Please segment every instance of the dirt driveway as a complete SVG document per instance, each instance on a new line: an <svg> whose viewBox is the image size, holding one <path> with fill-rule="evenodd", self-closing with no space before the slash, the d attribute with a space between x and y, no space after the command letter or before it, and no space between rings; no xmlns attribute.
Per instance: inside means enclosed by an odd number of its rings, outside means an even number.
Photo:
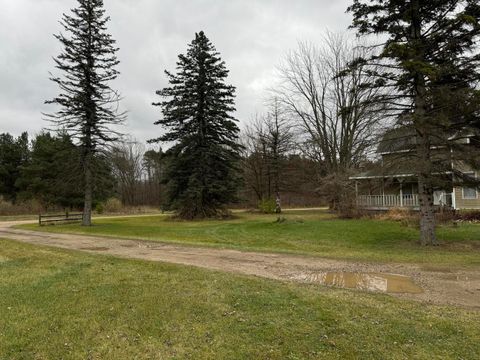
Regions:
<svg viewBox="0 0 480 360"><path fill-rule="evenodd" d="M445 305L446 304L480 309L480 269L460 270L425 270L420 266L412 264L382 264L351 262L313 257L268 253L247 252L232 250L185 246L133 240L66 234L56 234L15 229L12 226L33 221L18 221L14 222L0 222L0 238L10 239L26 243L104 254L120 257L181 264L222 271L258 276L277 280L331 284L348 287L352 285L352 276L343 276L353 273L353 281L357 283L357 288L391 292L388 281L397 280L411 280L422 290L408 293L393 291L392 296ZM396 274L401 276L389 276L389 274Z"/></svg>

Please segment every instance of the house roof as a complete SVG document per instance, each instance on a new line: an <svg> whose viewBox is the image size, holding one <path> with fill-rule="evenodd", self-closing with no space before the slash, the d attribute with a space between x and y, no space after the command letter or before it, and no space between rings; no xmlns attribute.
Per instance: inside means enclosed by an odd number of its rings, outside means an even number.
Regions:
<svg viewBox="0 0 480 360"><path fill-rule="evenodd" d="M377 152L381 154L388 153L400 152L405 151L409 151L414 149L416 141L415 133L414 129L406 127L399 127L386 131L379 143L377 150Z"/></svg>
<svg viewBox="0 0 480 360"><path fill-rule="evenodd" d="M377 179L383 179L404 178L413 178L417 176L414 172L400 171L384 171L384 169L377 169L375 170L367 171L359 173L353 176L348 177L350 180L354 180ZM450 171L446 171L442 172L435 172L434 174L438 176L443 176L448 175L453 173Z"/></svg>
<svg viewBox="0 0 480 360"><path fill-rule="evenodd" d="M404 127L399 127L386 131L380 141L377 149L377 153L382 154L399 153L413 151L416 145L416 133L413 128L402 126ZM453 135L448 137L446 133L441 135L432 137L429 140L432 148L444 147L447 142L447 138L450 140L456 137Z"/></svg>
<svg viewBox="0 0 480 360"><path fill-rule="evenodd" d="M382 155L390 155L386 164L373 169L365 170L349 178L354 180L359 179L391 178L414 177L417 171L415 164L415 160L406 154L415 150L416 142L416 132L412 127L401 126L387 130L380 141L376 152ZM430 139L432 149L438 149L445 148L445 144L450 140L464 141L466 139L470 142L474 135L457 134L451 135L447 138L448 134L443 134ZM450 171L438 170L438 174L452 173Z"/></svg>
<svg viewBox="0 0 480 360"><path fill-rule="evenodd" d="M348 178L352 180L370 179L393 178L400 177L404 178L405 177L414 177L415 173L412 168L404 167L405 168L394 167L396 168L390 167L391 168L384 167L386 168L380 168L372 169L358 173Z"/></svg>

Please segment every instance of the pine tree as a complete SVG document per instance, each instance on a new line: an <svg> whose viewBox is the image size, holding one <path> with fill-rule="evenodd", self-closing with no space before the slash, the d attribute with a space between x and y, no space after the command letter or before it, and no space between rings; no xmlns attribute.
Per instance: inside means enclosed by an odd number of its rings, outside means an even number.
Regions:
<svg viewBox="0 0 480 360"><path fill-rule="evenodd" d="M185 219L204 218L222 216L227 213L226 205L236 200L236 195L239 184L239 178L237 174L240 146L237 141L239 130L236 119L231 115L234 110L234 87L225 83L228 71L215 48L203 32L196 34L185 55L179 55L176 75L166 71L170 86L156 92L165 100L154 104L162 108L163 118L155 123L164 127L167 131L164 135L149 142L174 142L174 146L166 153L169 158L165 176L165 180L168 185L166 208L175 210L178 216Z"/></svg>
<svg viewBox="0 0 480 360"><path fill-rule="evenodd" d="M45 208L61 206L65 208L78 209L83 205L83 179L76 174L81 173L81 148L75 146L68 135L62 134L55 136L47 132L39 134L32 140L29 161L19 167L20 174L15 184L18 189L18 198L23 200L36 199ZM112 171L108 161L99 154L94 157L94 171L102 176L96 176L94 186L94 197L96 201L102 201L113 195L114 188Z"/></svg>
<svg viewBox="0 0 480 360"><path fill-rule="evenodd" d="M415 170L418 181L421 216L421 243L425 245L436 245L433 191L447 181L454 182L470 182L474 180L452 168L452 162L459 161L478 165L479 156L464 144L478 134L480 107L480 93L478 89L480 78L480 56L477 45L480 38L480 5L477 0L356 0L348 10L354 18L352 27L361 35L375 34L386 36L386 42L380 45L381 50L379 54L368 59L358 59L357 64L369 64L374 80L369 86L384 89L373 101L386 106L397 119L397 125L408 130L413 134L412 151L404 153L410 163L415 165Z"/></svg>
<svg viewBox="0 0 480 360"><path fill-rule="evenodd" d="M54 137L49 133L40 133L32 140L30 156L30 161L26 164L20 167L20 176L16 183L19 190L19 197L23 199L36 199L43 207L47 209L51 206L61 205L67 207L74 206L78 207L82 196L80 189L82 181L75 176L69 176L76 173L73 171L68 171L71 165L78 168L77 162L74 161L78 158L78 150L66 135Z"/></svg>
<svg viewBox="0 0 480 360"><path fill-rule="evenodd" d="M94 185L94 162L95 154L102 150L108 143L118 140L120 134L111 127L120 124L125 120L125 114L118 111L119 94L108 85L112 80L116 79L119 73L115 68L119 62L116 56L118 50L115 46L116 42L107 31L107 24L110 19L105 13L102 0L78 0L78 7L72 10L72 15L63 15L62 25L68 37L64 34L54 36L63 44L63 51L55 60L56 68L63 72L63 77L52 77L51 80L58 84L61 92L57 97L45 103L59 105L59 109L55 114L47 115L60 129L66 131L81 146L84 184L84 200L83 225L91 226L91 219Z"/></svg>
<svg viewBox="0 0 480 360"><path fill-rule="evenodd" d="M0 197L3 197L7 200L14 202L16 201L18 189L17 182L20 176L20 167L29 163L29 156L30 158L28 134L25 132L15 139L11 134L7 133L0 134Z"/></svg>

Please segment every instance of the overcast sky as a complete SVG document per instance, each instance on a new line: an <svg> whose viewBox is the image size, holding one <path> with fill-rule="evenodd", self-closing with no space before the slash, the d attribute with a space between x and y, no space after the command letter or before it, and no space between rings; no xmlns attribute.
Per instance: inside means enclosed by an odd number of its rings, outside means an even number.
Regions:
<svg viewBox="0 0 480 360"><path fill-rule="evenodd" d="M203 30L221 54L230 72L229 82L237 87L237 118L244 124L251 120L255 113L261 112L266 90L275 80L275 70L287 51L294 49L299 41L319 42L327 29L336 32L346 31L352 17L344 12L352 0L109 0L105 0L105 6L112 19L109 26L110 31L118 43L121 75L111 86L119 90L125 98L121 106L129 112L128 123L123 131L142 141L157 136L160 129L152 123L161 116L159 109L150 105L156 99L155 91L167 85L163 70L173 70L179 53L183 53L198 31ZM54 70L52 57L60 52L58 41L51 35L60 32L61 28L58 22L63 14L76 5L76 0L0 0L0 119L0 132L9 132L17 135L23 131L35 134L47 125L40 113L52 111L52 106L44 105L44 101L56 95L58 91L54 83L48 80L49 72Z"/></svg>

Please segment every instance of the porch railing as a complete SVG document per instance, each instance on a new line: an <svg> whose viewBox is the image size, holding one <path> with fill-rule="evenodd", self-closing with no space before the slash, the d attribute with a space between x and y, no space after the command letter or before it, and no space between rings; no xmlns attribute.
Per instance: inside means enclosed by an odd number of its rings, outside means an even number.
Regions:
<svg viewBox="0 0 480 360"><path fill-rule="evenodd" d="M357 198L357 205L361 207L377 207L381 208L390 207L419 207L418 194L409 194L407 195L359 195Z"/></svg>

